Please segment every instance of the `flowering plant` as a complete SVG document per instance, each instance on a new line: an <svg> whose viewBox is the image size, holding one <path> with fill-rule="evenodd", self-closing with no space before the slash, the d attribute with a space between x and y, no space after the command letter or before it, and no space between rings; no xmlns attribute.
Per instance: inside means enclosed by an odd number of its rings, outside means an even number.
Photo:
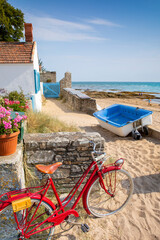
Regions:
<svg viewBox="0 0 160 240"><path fill-rule="evenodd" d="M22 112L23 110L23 112L27 110L29 108L28 103L26 100L24 103L22 103L18 100L9 100L8 98L4 98L4 107L8 107L12 109L14 110L12 111L17 111Z"/></svg>
<svg viewBox="0 0 160 240"><path fill-rule="evenodd" d="M11 119L11 109L0 106L0 135L6 134L10 134L14 132L17 132L20 127L20 123L22 120L28 118L25 115L21 116L17 113L16 112L16 117L15 119Z"/></svg>

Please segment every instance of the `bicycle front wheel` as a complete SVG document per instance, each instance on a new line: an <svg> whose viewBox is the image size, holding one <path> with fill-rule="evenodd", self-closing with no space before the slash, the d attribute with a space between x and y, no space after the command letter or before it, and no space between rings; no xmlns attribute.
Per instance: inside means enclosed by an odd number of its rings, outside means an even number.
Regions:
<svg viewBox="0 0 160 240"><path fill-rule="evenodd" d="M16 214L20 228L23 229L24 233L27 229L27 233L28 233L41 223L51 215L53 210L51 206L47 203L43 201L41 203L34 217L34 219L28 229L28 231L27 228L28 224L30 221L40 201L39 199L31 199L31 207L24 210L23 210L16 212ZM27 239L25 237L21 235L21 231L17 230L17 223L15 222L15 218L13 212L12 205L10 204L0 212L0 239L7 240ZM54 233L54 227L48 229L35 234L29 237L29 239L34 239L39 240L37 239L46 240L50 240ZM49 225L50 227L52 223L50 223L46 222L37 228L35 231L41 230L48 227Z"/></svg>
<svg viewBox="0 0 160 240"><path fill-rule="evenodd" d="M122 170L114 170L103 174L103 181L106 188L113 196L112 197L108 194L105 191L101 186L99 177L93 182L87 194L86 202L88 209L90 213L97 217L102 217L116 213L119 211L126 205L130 198L133 192L134 184L133 186L133 181L130 175L127 171L120 169Z"/></svg>

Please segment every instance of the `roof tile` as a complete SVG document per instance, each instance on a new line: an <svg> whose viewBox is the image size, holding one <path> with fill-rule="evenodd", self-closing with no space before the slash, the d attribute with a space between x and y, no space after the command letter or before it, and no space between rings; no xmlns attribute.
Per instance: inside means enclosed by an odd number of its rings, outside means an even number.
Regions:
<svg viewBox="0 0 160 240"><path fill-rule="evenodd" d="M32 55L34 54L34 46L35 42L0 42L0 63L31 63L33 62L32 58L33 59Z"/></svg>

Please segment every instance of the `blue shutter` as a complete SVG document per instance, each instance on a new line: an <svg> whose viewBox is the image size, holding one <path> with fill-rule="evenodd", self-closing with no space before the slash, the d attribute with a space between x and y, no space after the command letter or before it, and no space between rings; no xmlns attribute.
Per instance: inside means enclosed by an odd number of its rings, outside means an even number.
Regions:
<svg viewBox="0 0 160 240"><path fill-rule="evenodd" d="M40 76L39 71L38 73L35 69L34 71L34 75L35 87L35 93L38 93L40 90Z"/></svg>

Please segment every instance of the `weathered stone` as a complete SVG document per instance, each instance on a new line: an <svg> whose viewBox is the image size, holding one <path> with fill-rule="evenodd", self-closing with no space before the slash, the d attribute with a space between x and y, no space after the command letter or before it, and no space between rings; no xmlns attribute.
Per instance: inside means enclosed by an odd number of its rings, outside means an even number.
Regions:
<svg viewBox="0 0 160 240"><path fill-rule="evenodd" d="M86 162L86 161L81 162L81 164L80 163L80 161L73 161L70 163L76 165L86 164L84 165L88 165L93 161L90 160Z"/></svg>
<svg viewBox="0 0 160 240"><path fill-rule="evenodd" d="M97 110L96 100L89 97L84 99L85 98L78 97L78 95L76 94L71 93L70 90L65 87L62 92L63 97L66 101L67 105L73 110L77 110L83 112L87 112L85 113L91 114Z"/></svg>
<svg viewBox="0 0 160 240"><path fill-rule="evenodd" d="M62 162L63 160L62 156L60 155L56 155L54 159L56 162Z"/></svg>
<svg viewBox="0 0 160 240"><path fill-rule="evenodd" d="M23 163L23 147L21 144L17 146L17 149L15 153L11 155L7 156L4 156L0 157L0 195L6 192L22 188L26 187L25 186L24 172Z"/></svg>
<svg viewBox="0 0 160 240"><path fill-rule="evenodd" d="M70 161L65 161L66 166L67 164L70 165L73 163Z"/></svg>
<svg viewBox="0 0 160 240"><path fill-rule="evenodd" d="M57 172L54 172L53 177L53 179L59 179L66 178L70 176L70 170L69 169L65 169L59 168L55 171Z"/></svg>
<svg viewBox="0 0 160 240"><path fill-rule="evenodd" d="M73 148L69 147L67 150L70 152L76 151L75 150L75 148L71 147Z"/></svg>
<svg viewBox="0 0 160 240"><path fill-rule="evenodd" d="M82 152L79 154L81 158L82 157L91 157L91 153L86 151L87 152Z"/></svg>
<svg viewBox="0 0 160 240"><path fill-rule="evenodd" d="M70 174L70 177L73 178L77 177L80 178L81 177L83 173L74 173ZM74 179L73 180L74 182Z"/></svg>
<svg viewBox="0 0 160 240"><path fill-rule="evenodd" d="M46 150L41 151L43 150L39 151L32 152L32 156L31 154L30 156L27 160L27 163L35 163L33 164L40 163L52 163L54 158L55 153L50 150L46 151Z"/></svg>
<svg viewBox="0 0 160 240"><path fill-rule="evenodd" d="M37 142L33 142L35 141L26 143L25 147L26 151L29 150L34 150L39 149L39 143Z"/></svg>
<svg viewBox="0 0 160 240"><path fill-rule="evenodd" d="M87 157L80 157L76 159L78 160L76 161L83 161L81 162L86 161L87 161L91 158Z"/></svg>
<svg viewBox="0 0 160 240"><path fill-rule="evenodd" d="M92 161L91 152L94 148L89 144L89 140L95 140L99 142L103 142L103 138L97 133L74 132L70 133L61 133L39 134L30 134L26 135L24 140L24 144L27 145L26 152L26 161L33 170L39 182L45 182L47 175L40 172L33 166L38 163L51 164L55 162L62 162L63 164L53 173L52 177L56 187L61 190L64 189L66 193L70 189L82 174L87 167Z"/></svg>
<svg viewBox="0 0 160 240"><path fill-rule="evenodd" d="M60 179L56 182L59 184L62 184L73 183L72 179L68 178L66 179Z"/></svg>
<svg viewBox="0 0 160 240"><path fill-rule="evenodd" d="M66 168L71 169L71 165L66 164L62 164L61 167L61 168L65 168L66 170Z"/></svg>
<svg viewBox="0 0 160 240"><path fill-rule="evenodd" d="M40 142L40 149L44 150L43 149L45 150L46 148L46 142L42 142L41 144Z"/></svg>
<svg viewBox="0 0 160 240"><path fill-rule="evenodd" d="M54 151L57 152L65 152L66 150L66 148L55 148Z"/></svg>
<svg viewBox="0 0 160 240"><path fill-rule="evenodd" d="M74 173L81 172L81 167L80 167L77 165L72 165L71 168L71 173Z"/></svg>
<svg viewBox="0 0 160 240"><path fill-rule="evenodd" d="M77 147L77 151L87 151L88 149L88 147Z"/></svg>
<svg viewBox="0 0 160 240"><path fill-rule="evenodd" d="M56 83L56 72L55 71L51 72L47 71L48 72L41 72L40 75L41 82L45 82L43 83L49 82Z"/></svg>

